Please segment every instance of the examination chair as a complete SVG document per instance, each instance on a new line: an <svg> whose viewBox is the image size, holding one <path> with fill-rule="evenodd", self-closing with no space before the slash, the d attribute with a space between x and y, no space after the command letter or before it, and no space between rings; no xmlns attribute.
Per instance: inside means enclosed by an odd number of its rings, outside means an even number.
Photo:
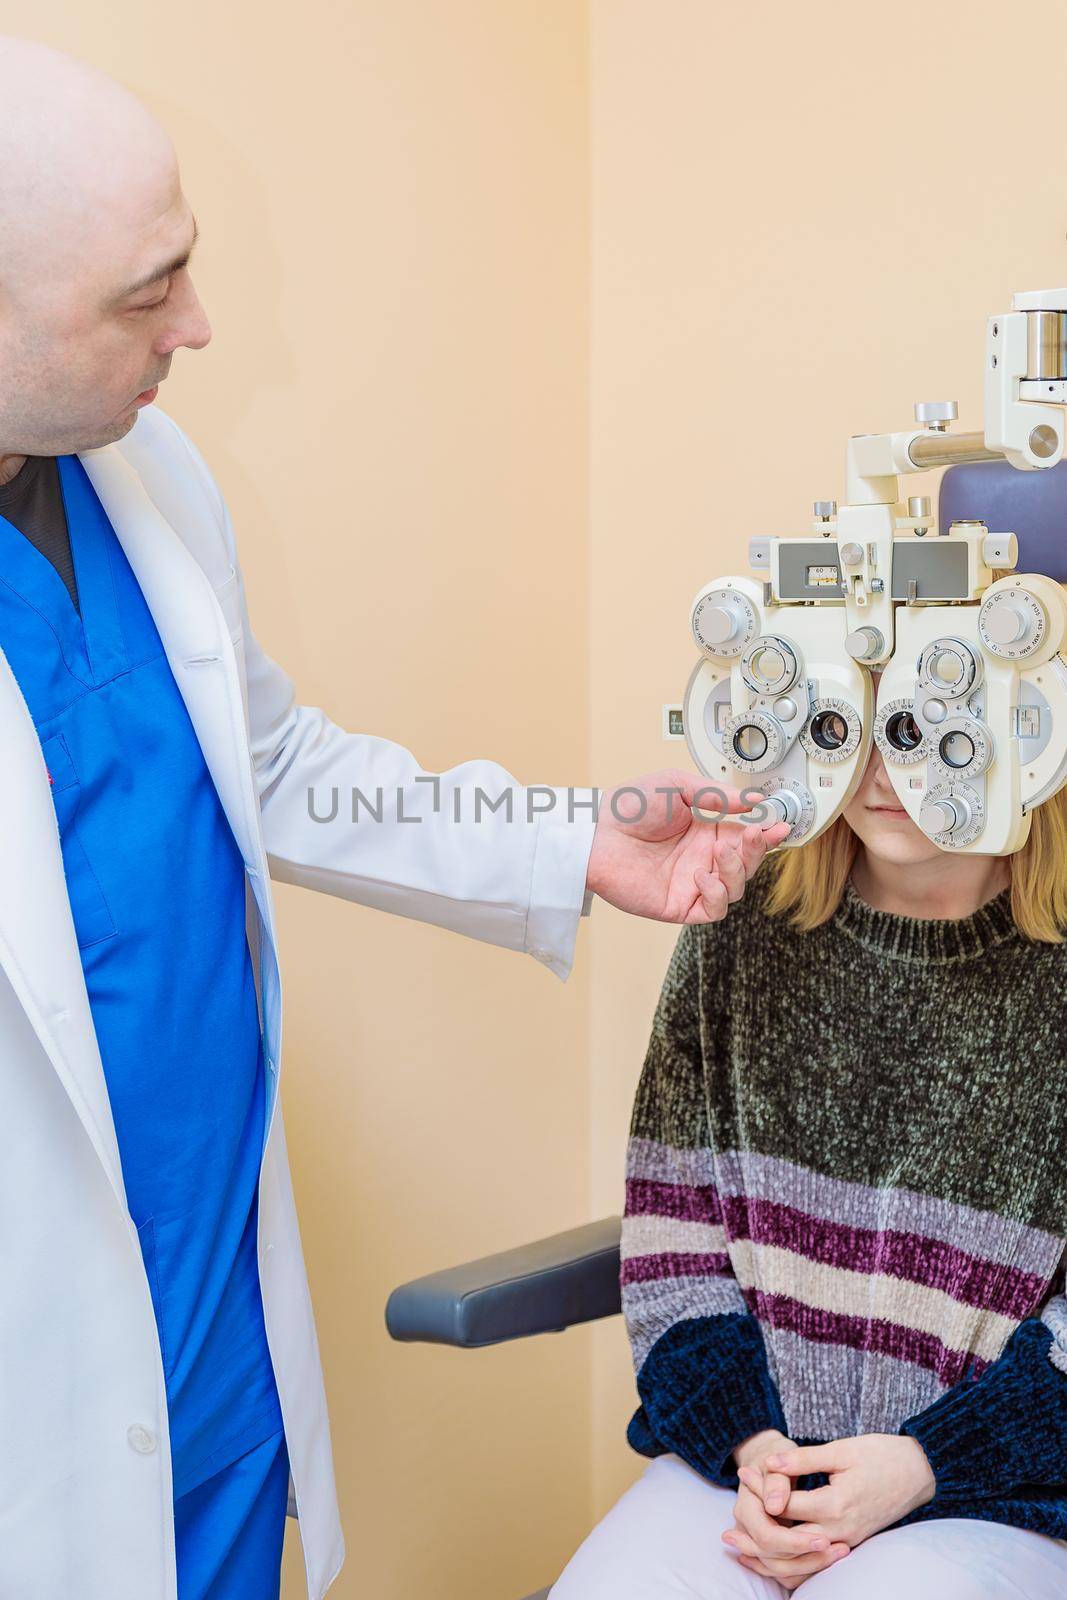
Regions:
<svg viewBox="0 0 1067 1600"><path fill-rule="evenodd" d="M420 1278L394 1290L386 1307L386 1325L392 1339L475 1349L537 1334L559 1332L576 1325L614 1315L621 1310L619 1278L620 1217L611 1217L523 1246ZM939 499L939 525L945 529L955 520L983 519L991 531L1015 531L1019 541L1018 572L1040 571L1060 582L1067 582L1067 463L1043 471L1022 472L1003 462L952 467L943 474ZM548 1588L527 1599L546 1600Z"/></svg>

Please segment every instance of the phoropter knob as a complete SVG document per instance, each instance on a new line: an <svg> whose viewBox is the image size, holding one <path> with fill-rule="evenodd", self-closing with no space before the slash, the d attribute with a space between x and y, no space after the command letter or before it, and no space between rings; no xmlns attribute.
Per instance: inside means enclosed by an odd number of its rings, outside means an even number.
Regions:
<svg viewBox="0 0 1067 1600"><path fill-rule="evenodd" d="M701 633L706 643L713 645L726 643L737 635L742 625L741 619L734 607L722 605L705 608L701 618Z"/></svg>
<svg viewBox="0 0 1067 1600"><path fill-rule="evenodd" d="M845 649L852 658L857 661L876 660L884 654L885 642L881 629L872 626L865 626L849 632L845 640Z"/></svg>
<svg viewBox="0 0 1067 1600"><path fill-rule="evenodd" d="M802 808L799 798L793 791L786 789L776 790L766 797L766 804L777 810L779 814L778 820L787 822L791 827L795 826L800 817Z"/></svg>
<svg viewBox="0 0 1067 1600"><path fill-rule="evenodd" d="M973 818L970 805L965 796L954 794L943 798L923 800L919 814L919 824L930 837L942 833L951 833L965 828Z"/></svg>
<svg viewBox="0 0 1067 1600"><path fill-rule="evenodd" d="M991 655L1017 660L1032 657L1042 650L1048 639L1051 621L1044 597L1046 580L1034 575L1034 588L1013 581L1008 588L994 588L983 601L978 618L978 633L984 647ZM1050 585L1048 591L1050 599L1059 588Z"/></svg>
<svg viewBox="0 0 1067 1600"><path fill-rule="evenodd" d="M756 633L757 619L753 605L746 595L724 584L708 589L698 596L691 614L692 633L698 647L713 655L728 657L739 656Z"/></svg>
<svg viewBox="0 0 1067 1600"><path fill-rule="evenodd" d="M915 420L923 426L933 431L944 431L949 423L956 420L958 416L958 405L956 401L915 402L914 411Z"/></svg>
<svg viewBox="0 0 1067 1600"><path fill-rule="evenodd" d="M1031 621L1018 606L1011 604L1003 604L998 607L989 609L985 619L985 627L990 640L999 645L1010 645L1022 639L1030 629Z"/></svg>

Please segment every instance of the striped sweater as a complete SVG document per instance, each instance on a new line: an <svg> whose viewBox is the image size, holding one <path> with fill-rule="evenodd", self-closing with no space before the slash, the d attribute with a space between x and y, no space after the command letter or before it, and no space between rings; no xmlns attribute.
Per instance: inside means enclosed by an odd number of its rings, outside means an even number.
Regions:
<svg viewBox="0 0 1067 1600"><path fill-rule="evenodd" d="M768 862L721 923L683 928L664 983L636 1098L628 1149L621 1292L641 1399L627 1438L644 1455L674 1452L713 1483L737 1487L731 1449L759 1429L777 1427L799 1445L876 1432L911 1434L922 1445L936 1477L935 1496L892 1526L937 1517L982 1517L1067 1539L1067 946L1028 941L1014 926L1008 889L966 919L925 921L873 909L849 884L830 922L804 934L762 908L772 869ZM825 1484L825 1473L798 1479L801 1489Z"/></svg>

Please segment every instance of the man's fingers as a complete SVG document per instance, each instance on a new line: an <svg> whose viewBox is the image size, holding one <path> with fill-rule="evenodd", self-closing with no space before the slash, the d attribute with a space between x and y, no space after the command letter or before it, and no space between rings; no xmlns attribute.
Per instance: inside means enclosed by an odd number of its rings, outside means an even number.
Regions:
<svg viewBox="0 0 1067 1600"><path fill-rule="evenodd" d="M712 782L705 777L676 769L667 774L669 781L676 787L686 804L712 816L750 812L755 808L751 803L742 799L739 789Z"/></svg>
<svg viewBox="0 0 1067 1600"><path fill-rule="evenodd" d="M719 877L726 887L730 902L734 903L742 897L748 880L746 866L739 849L730 838L719 837L715 842L714 851L715 867Z"/></svg>
<svg viewBox="0 0 1067 1600"><path fill-rule="evenodd" d="M757 834L761 832L759 828L733 821L725 820L718 824L715 831L717 843L727 844L740 851L746 837L751 834Z"/></svg>
<svg viewBox="0 0 1067 1600"><path fill-rule="evenodd" d="M717 838L727 840L739 849L746 846L766 844L768 836L772 836L775 842L790 831L790 824L780 821L769 821L763 825L745 822L727 817L716 826Z"/></svg>
<svg viewBox="0 0 1067 1600"><path fill-rule="evenodd" d="M792 830L790 823L779 821L765 827L738 824L729 826L740 829L743 850L757 861L762 859L767 850L775 848L787 838Z"/></svg>
<svg viewBox="0 0 1067 1600"><path fill-rule="evenodd" d="M738 855L748 875L752 875L760 864L768 850L776 848L790 835L790 824L779 821L764 827L723 820L716 828L716 846L720 843L732 847Z"/></svg>
<svg viewBox="0 0 1067 1600"><path fill-rule="evenodd" d="M707 923L721 920L727 913L730 902L728 891L725 884L716 872L698 868L694 875L695 886L700 897L691 908L685 919L686 923Z"/></svg>
<svg viewBox="0 0 1067 1600"><path fill-rule="evenodd" d="M657 787L675 791L687 807L700 813L702 820L710 821L755 812L763 802L750 791L748 799L743 799L741 791L736 788L681 769L668 769L649 775L637 782L650 782L655 778ZM738 824L747 833L771 833L772 825L761 828L757 823ZM789 825L775 823L772 827L781 829L781 838L789 831Z"/></svg>
<svg viewBox="0 0 1067 1600"><path fill-rule="evenodd" d="M790 832L789 825L783 822L764 829L733 823L719 823L712 845L712 868L697 868L694 874L694 884L700 897L685 917L687 924L721 921L731 905L742 897L748 882L768 849L777 846Z"/></svg>
<svg viewBox="0 0 1067 1600"><path fill-rule="evenodd" d="M732 904L742 897L749 879L753 875L768 849L779 843L789 832L788 824L782 823L767 831L732 824L720 824L712 850L713 868L726 887L729 900Z"/></svg>

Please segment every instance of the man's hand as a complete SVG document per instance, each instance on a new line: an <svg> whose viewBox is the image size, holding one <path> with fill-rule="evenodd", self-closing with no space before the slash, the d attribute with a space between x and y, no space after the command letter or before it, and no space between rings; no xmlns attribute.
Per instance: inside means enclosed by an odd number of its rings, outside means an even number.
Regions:
<svg viewBox="0 0 1067 1600"><path fill-rule="evenodd" d="M588 868L587 887L616 907L633 914L672 923L703 923L722 920L732 902L738 900L767 851L781 843L791 829L782 821L766 826L732 821L712 822L694 814L693 804L714 816L753 810L736 789L715 785L688 772L670 769L643 776L602 796Z"/></svg>
<svg viewBox="0 0 1067 1600"><path fill-rule="evenodd" d="M741 1483L734 1509L735 1526L721 1535L725 1543L738 1552L738 1562L749 1570L773 1577L788 1590L796 1589L808 1577L832 1564L848 1551L848 1544L832 1541L820 1524L806 1523L803 1528L787 1527L784 1522L777 1521L771 1513L786 1501L791 1485L789 1477L766 1466L769 1454L796 1449L791 1440L773 1428L748 1437L733 1453Z"/></svg>

